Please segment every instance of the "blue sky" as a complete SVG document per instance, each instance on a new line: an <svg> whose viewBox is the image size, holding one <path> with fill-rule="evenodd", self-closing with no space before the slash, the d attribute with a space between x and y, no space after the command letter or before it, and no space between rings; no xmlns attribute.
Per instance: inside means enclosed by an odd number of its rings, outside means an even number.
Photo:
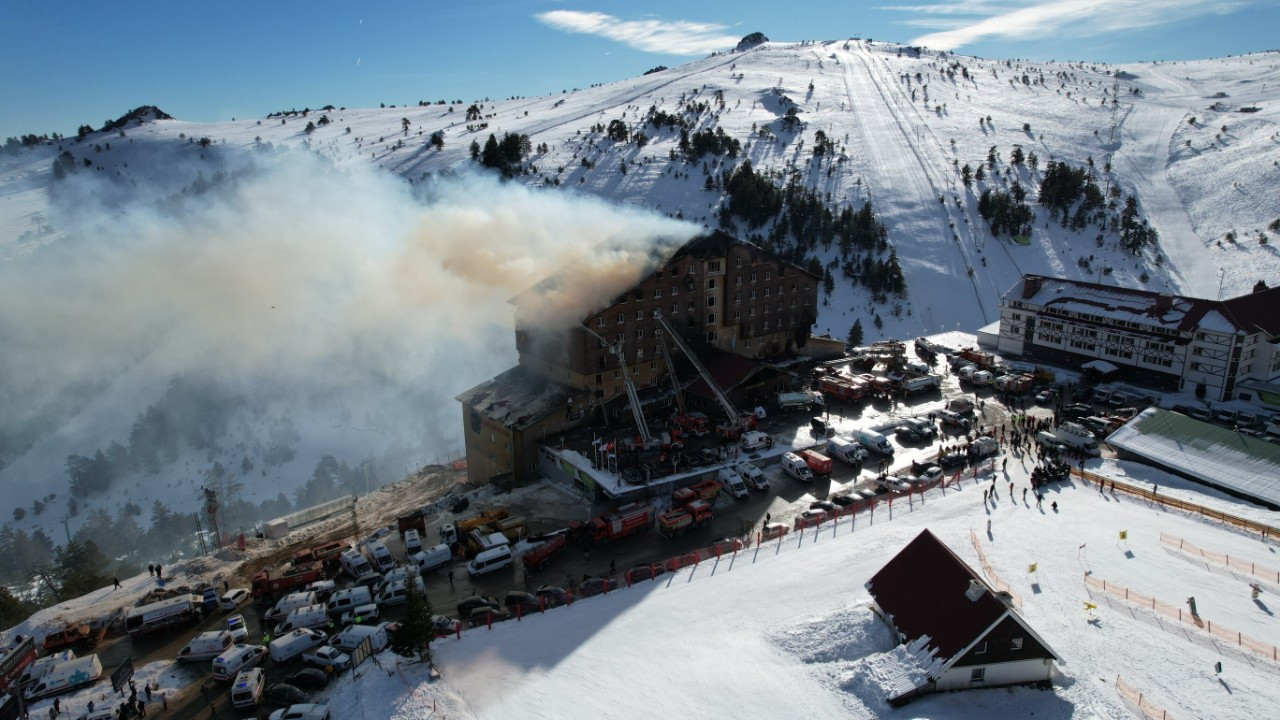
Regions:
<svg viewBox="0 0 1280 720"><path fill-rule="evenodd" d="M419 100L495 98L540 95L633 76L657 65L673 66L731 46L744 35L758 30L776 42L860 37L923 45L986 57L1125 62L1213 57L1277 48L1280 0L814 0L798 3L775 0L699 0L694 2L591 0L390 0L375 3L281 0L267 2L164 0L100 3L59 0L7 0L0 7L0 138L32 132L73 134L80 123L97 126L137 105L153 104L184 120L210 121L263 116L277 110L329 104L352 107L413 104Z"/></svg>

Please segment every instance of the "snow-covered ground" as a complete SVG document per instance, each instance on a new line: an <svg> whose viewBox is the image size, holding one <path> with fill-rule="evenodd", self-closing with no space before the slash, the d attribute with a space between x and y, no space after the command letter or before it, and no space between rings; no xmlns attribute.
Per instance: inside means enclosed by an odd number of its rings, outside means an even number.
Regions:
<svg viewBox="0 0 1280 720"><path fill-rule="evenodd" d="M444 677L432 685L410 677L386 679L368 667L361 683L340 689L329 701L341 717L359 717L355 707L394 719L417 717L424 707L453 718L690 716L711 714L726 717L1129 718L1114 686L1117 675L1175 717L1255 718L1269 716L1280 695L1280 665L1209 639L1207 633L1086 589L1085 573L1177 605L1194 595L1201 617L1271 644L1280 644L1280 621L1274 614L1280 587L1267 582L1258 603L1249 598L1251 578L1223 571L1158 544L1161 532L1181 537L1205 548L1277 567L1276 544L1148 505L1122 493L1104 495L1078 484L1051 488L1041 509L1020 500L1027 473L1016 459L993 507L984 512L982 486L966 479L959 490L935 491L909 509L902 503L839 525L774 542L563 609L436 642L436 661ZM1022 599L1022 615L1063 658L1053 691L996 689L932 696L895 711L884 703L885 668L894 652L891 636L869 611L864 583L900 548L927 526L973 567L980 567L969 533L975 532L996 572ZM1015 502L1008 497L1007 481L1015 483ZM1261 512L1274 524L1278 514Z"/></svg>
<svg viewBox="0 0 1280 720"><path fill-rule="evenodd" d="M252 472L247 492L254 500L304 481L322 451L355 463L372 453L421 461L455 456L461 448L451 397L515 361L506 284L480 276L470 263L494 264L533 283L541 275L536 259L480 242L508 214L541 255L540 232L583 224L583 197L714 227L721 195L704 188L708 174L722 174L749 158L756 170L829 194L832 205L872 203L907 274L908 298L877 304L836 267L834 292L822 296L814 331L840 338L860 318L868 340L976 328L996 318L1000 295L1025 271L1208 296L1246 293L1256 281L1280 279L1277 233L1266 226L1280 216L1277 105L1280 55L1270 53L1188 62L1109 66L1084 62L1044 63L913 52L895 45L854 40L766 46L707 58L649 75L543 97L476 101L480 118L466 119L469 103L329 110L218 123L183 120L151 121L0 157L0 256L10 269L120 219L145 216L225 175L244 187L243 171L254 164L288 163L282 148L325 157L342 172L277 173L247 211L213 191L201 196L223 237L244 235L252 241L233 246L244 268L201 253L183 254L199 241L183 233L161 249L208 277L290 265L281 258L332 257L339 268L302 265L303 272L266 277L302 305L315 299L288 283L328 292L355 274L404 303L398 314L416 322L388 325L386 348L338 331L256 294L182 294L197 276L142 278L141 288L174 294L198 309L228 303L232 311L206 325L203 316L182 326L215 330L275 312L257 336L234 335L224 346L267 344L271 361L296 357L295 338L301 327L319 355L341 344L358 347L358 357L382 357L373 377L438 386L424 403L442 419L407 439L369 431L365 418L300 402L292 414L301 433L298 458L268 477ZM1161 238L1159 248L1134 258L1091 227L1073 232L1039 214L1028 246L992 236L976 210L980 192L1019 182L1032 193L1050 158L1081 166L1091 159L1101 180L1134 195ZM169 376L130 356L128 372L99 366L91 355L72 379L101 383L100 401L85 401L0 473L0 484L17 489L20 506L54 490L65 501L63 459L127 439L131 420L157 397ZM501 187L461 183L475 202L453 213L425 213L409 194L368 176L396 176L417 183L471 169L470 145L507 132L528 134L537 170ZM131 478L100 504L113 509L129 496L161 497L180 511L195 510L193 487L215 459L231 466L261 432L248 421L220 456L190 453L156 477ZM100 296L66 293L67 279L55 275L0 309L0 329L46 306L65 318L82 316L81 335L123 321L91 312ZM680 132L641 124L651 108L688 117L696 130L719 128L743 143L739 158L672 159ZM64 150L77 161L74 201L54 202L48 192L54 158ZM359 295L348 305L324 306L323 319L388 313L387 299ZM419 276L430 265L470 279L472 294L441 300L436 275ZM597 129L617 119L649 136L647 144L615 143ZM964 186L960 167L984 167L992 147L999 160L983 180ZM792 134L780 129L785 97L793 102L804 127ZM62 508L22 523L56 535ZM816 161L811 152L819 129L836 144L834 154ZM1039 156L1038 168L1008 163L1015 145ZM118 250L141 267L162 267L155 254L132 257L125 242ZM553 196L567 200L558 214L532 212ZM18 366L20 374L42 375L62 362ZM347 240L345 252L321 255L335 244L330 234ZM483 337L459 338L458 327L486 329ZM835 248L813 250L825 265L836 260ZM471 361L442 366L461 347ZM439 151L428 142L435 132L445 139ZM634 224L621 215L609 228Z"/></svg>

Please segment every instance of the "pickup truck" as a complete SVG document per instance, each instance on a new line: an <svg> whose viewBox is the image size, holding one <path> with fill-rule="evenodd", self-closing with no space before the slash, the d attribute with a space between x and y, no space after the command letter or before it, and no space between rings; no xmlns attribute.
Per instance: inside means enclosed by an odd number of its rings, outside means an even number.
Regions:
<svg viewBox="0 0 1280 720"><path fill-rule="evenodd" d="M349 655L329 645L321 645L308 652L303 653L301 658L304 663L318 667L325 668L331 667L336 671L340 671L349 667L351 660Z"/></svg>

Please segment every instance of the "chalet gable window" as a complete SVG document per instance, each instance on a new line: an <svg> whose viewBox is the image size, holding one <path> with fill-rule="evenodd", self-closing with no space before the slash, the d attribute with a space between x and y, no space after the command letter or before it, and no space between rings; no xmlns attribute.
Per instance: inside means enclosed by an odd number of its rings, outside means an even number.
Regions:
<svg viewBox="0 0 1280 720"><path fill-rule="evenodd" d="M1024 640L1022 637L1019 637L1011 639L1011 650L1017 651L1022 649Z"/></svg>

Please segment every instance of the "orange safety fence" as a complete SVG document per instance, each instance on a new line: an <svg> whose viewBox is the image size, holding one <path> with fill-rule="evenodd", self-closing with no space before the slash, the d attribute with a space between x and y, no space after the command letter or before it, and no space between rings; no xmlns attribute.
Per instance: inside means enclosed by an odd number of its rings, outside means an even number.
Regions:
<svg viewBox="0 0 1280 720"><path fill-rule="evenodd" d="M1071 473L1093 484L1105 484L1110 488L1166 506L1195 514L1220 522L1260 534L1263 538L1280 539L1280 529L1266 524L1242 518L1194 503L1169 497L1147 489L1115 480L1089 471L1084 471L1077 467L1071 467Z"/></svg>
<svg viewBox="0 0 1280 720"><path fill-rule="evenodd" d="M1121 677L1117 675L1115 686L1122 699L1133 711L1149 720L1174 720L1174 716L1152 703L1140 692L1123 681Z"/></svg>
<svg viewBox="0 0 1280 720"><path fill-rule="evenodd" d="M1228 568L1280 585L1280 571L1251 561L1221 553L1212 552L1198 547L1184 539L1161 532L1159 542L1191 555L1197 556Z"/></svg>
<svg viewBox="0 0 1280 720"><path fill-rule="evenodd" d="M970 533L972 544L977 552L982 569L991 582L991 584L997 591L1001 591L1009 594L1015 606L1021 609L1022 605L1020 596L1009 586L1001 580L999 576L986 558L978 537L975 531L971 530Z"/></svg>
<svg viewBox="0 0 1280 720"><path fill-rule="evenodd" d="M1276 662L1280 662L1280 647L1266 643L1193 614L1190 609L1169 604L1092 575L1086 574L1084 578L1086 586L1100 590L1107 594L1152 611L1157 614L1173 619L1207 632L1210 636L1230 643Z"/></svg>

